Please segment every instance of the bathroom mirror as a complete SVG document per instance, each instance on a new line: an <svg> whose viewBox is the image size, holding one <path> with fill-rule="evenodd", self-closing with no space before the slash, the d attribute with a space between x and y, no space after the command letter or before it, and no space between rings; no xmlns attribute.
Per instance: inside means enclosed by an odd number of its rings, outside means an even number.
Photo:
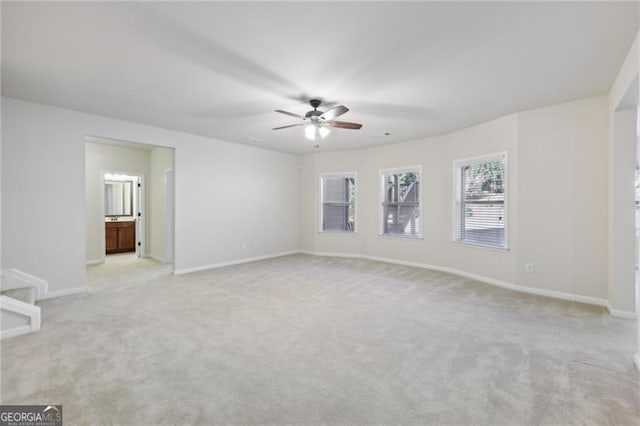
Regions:
<svg viewBox="0 0 640 426"><path fill-rule="evenodd" d="M105 181L105 216L109 217L122 216L133 216L133 181Z"/></svg>

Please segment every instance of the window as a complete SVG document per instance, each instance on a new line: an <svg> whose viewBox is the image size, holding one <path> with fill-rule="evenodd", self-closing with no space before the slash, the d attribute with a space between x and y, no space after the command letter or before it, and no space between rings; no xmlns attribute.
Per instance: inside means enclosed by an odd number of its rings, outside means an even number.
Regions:
<svg viewBox="0 0 640 426"><path fill-rule="evenodd" d="M455 209L454 233L456 241L493 247L503 248L507 247L505 232L506 228L506 210L505 205L507 181L506 176L506 152L477 159L459 161L454 163L456 204Z"/></svg>
<svg viewBox="0 0 640 426"><path fill-rule="evenodd" d="M340 174L325 174L320 176L321 186L321 231L346 232L356 232L356 208L355 204L356 198L356 173L342 173Z"/></svg>
<svg viewBox="0 0 640 426"><path fill-rule="evenodd" d="M381 171L381 186L382 212L381 235L405 236L421 238L421 208L420 181L421 171L419 167Z"/></svg>

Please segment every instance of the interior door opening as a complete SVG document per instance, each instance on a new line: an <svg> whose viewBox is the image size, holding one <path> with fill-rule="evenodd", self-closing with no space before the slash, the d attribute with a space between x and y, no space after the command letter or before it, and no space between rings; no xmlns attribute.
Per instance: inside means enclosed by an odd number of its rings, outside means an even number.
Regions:
<svg viewBox="0 0 640 426"><path fill-rule="evenodd" d="M85 140L85 205L86 265L95 265L130 259L130 267L142 270L159 267L161 271L172 271L175 257L174 248L175 182L174 149L165 147L126 141L87 136ZM119 270L126 269L125 262L119 262ZM139 262L136 258L146 258L153 261Z"/></svg>
<svg viewBox="0 0 640 426"><path fill-rule="evenodd" d="M143 186L144 176L122 173L104 173L104 193L105 255L121 253L134 253L138 257L143 257L144 227L145 219Z"/></svg>

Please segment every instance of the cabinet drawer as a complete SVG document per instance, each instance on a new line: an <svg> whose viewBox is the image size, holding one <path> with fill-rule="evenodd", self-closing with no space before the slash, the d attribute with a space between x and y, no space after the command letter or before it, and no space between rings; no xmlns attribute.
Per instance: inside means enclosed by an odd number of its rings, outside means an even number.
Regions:
<svg viewBox="0 0 640 426"><path fill-rule="evenodd" d="M105 222L106 226L107 229L120 228L124 228L135 227L135 222L133 221L128 221L126 222Z"/></svg>

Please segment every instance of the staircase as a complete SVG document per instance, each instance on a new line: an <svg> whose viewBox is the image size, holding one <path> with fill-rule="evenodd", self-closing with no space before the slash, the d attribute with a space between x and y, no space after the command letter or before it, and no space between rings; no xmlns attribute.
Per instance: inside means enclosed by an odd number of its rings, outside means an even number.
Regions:
<svg viewBox="0 0 640 426"><path fill-rule="evenodd" d="M15 269L6 269L1 271L0 280L0 339L3 339L28 333L38 331L41 324L41 309L35 302L46 297L48 289L48 283L44 280Z"/></svg>

